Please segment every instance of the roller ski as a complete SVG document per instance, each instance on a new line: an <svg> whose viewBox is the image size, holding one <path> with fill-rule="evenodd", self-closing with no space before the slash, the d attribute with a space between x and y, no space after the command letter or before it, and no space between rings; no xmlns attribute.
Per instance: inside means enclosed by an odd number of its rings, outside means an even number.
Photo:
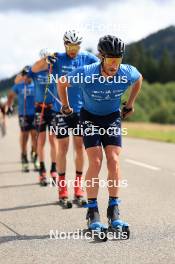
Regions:
<svg viewBox="0 0 175 264"><path fill-rule="evenodd" d="M39 183L41 187L46 187L48 183L47 184L46 171L42 170L44 171L40 170L39 179Z"/></svg>
<svg viewBox="0 0 175 264"><path fill-rule="evenodd" d="M74 196L74 198L73 203L79 207L80 207L80 208L85 206L87 203L88 202L84 199L83 195L82 197L78 196Z"/></svg>
<svg viewBox="0 0 175 264"><path fill-rule="evenodd" d="M68 197L62 197L64 198L59 198L58 204L63 208L65 209L69 209L72 208L72 203L69 199L68 201Z"/></svg>
<svg viewBox="0 0 175 264"><path fill-rule="evenodd" d="M39 171L40 170L40 166L38 160L37 159L37 155L36 152L33 159L34 171Z"/></svg>
<svg viewBox="0 0 175 264"><path fill-rule="evenodd" d="M85 208L89 208L88 209L86 217L88 229L88 233L89 231L91 233L91 237L96 241L102 242L106 242L108 238L107 239L107 234L108 230L107 226L103 225L100 220L100 214L99 216L98 206L96 201L92 201L84 206Z"/></svg>
<svg viewBox="0 0 175 264"><path fill-rule="evenodd" d="M74 187L74 198L73 203L79 207L84 207L87 203L87 202L84 198L84 192L82 188L81 187L81 177L76 177L76 182L78 183L77 186Z"/></svg>
<svg viewBox="0 0 175 264"><path fill-rule="evenodd" d="M130 238L130 232L128 223L124 222L123 221L119 219L119 215L120 215L118 206L120 202L120 200L118 199L110 199L107 211L108 223L108 231L112 233L113 233L115 239L125 240Z"/></svg>
<svg viewBox="0 0 175 264"><path fill-rule="evenodd" d="M58 175L56 171L51 171L50 174L52 180L52 184L53 186L57 186L58 179Z"/></svg>
<svg viewBox="0 0 175 264"><path fill-rule="evenodd" d="M22 162L22 172L28 173L29 171L29 165L27 157L25 154L22 154L21 160Z"/></svg>
<svg viewBox="0 0 175 264"><path fill-rule="evenodd" d="M59 199L58 203L61 207L65 209L69 209L72 208L72 203L68 198L68 193L66 184L65 179L65 177L63 176L59 176L59 185L58 183L59 189Z"/></svg>

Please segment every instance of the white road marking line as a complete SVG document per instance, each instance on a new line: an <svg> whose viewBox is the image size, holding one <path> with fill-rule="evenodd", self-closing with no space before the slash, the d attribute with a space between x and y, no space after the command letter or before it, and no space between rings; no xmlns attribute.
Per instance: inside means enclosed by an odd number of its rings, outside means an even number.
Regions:
<svg viewBox="0 0 175 264"><path fill-rule="evenodd" d="M161 170L161 168L149 165L149 164L144 163L140 162L130 159L125 159L126 162L136 165L140 166L153 170L157 171Z"/></svg>

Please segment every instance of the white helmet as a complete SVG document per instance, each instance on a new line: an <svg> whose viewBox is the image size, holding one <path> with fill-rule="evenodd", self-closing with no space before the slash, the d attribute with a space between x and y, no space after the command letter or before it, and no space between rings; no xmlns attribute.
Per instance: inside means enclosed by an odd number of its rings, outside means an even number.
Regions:
<svg viewBox="0 0 175 264"><path fill-rule="evenodd" d="M44 48L40 50L39 55L41 59L47 57L49 54L48 50L45 48Z"/></svg>
<svg viewBox="0 0 175 264"><path fill-rule="evenodd" d="M66 31L63 38L64 42L68 42L74 44L81 44L83 38L82 37L78 31L74 30L68 30L70 31Z"/></svg>

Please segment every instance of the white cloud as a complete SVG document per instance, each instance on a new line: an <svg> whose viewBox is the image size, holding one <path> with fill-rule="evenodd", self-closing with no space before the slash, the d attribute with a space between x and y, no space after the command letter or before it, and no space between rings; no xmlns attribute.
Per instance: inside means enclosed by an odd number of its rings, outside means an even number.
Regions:
<svg viewBox="0 0 175 264"><path fill-rule="evenodd" d="M0 77L8 77L20 70L25 64L31 64L37 59L39 50L46 47L52 51L63 51L64 47L62 41L62 37L65 30L71 28L79 29L84 34L84 39L83 48L92 47L95 51L99 37L105 34L114 34L120 36L124 41L129 42L138 40L155 31L175 23L174 11L175 9L175 0L163 5L162 4L152 0L142 0L144 1L135 0L129 1L112 3L107 6L100 6L99 8L90 6L78 7L52 12L44 13L37 12L33 13L12 12L0 13L0 23L1 27L0 31L1 37L0 47L1 53Z"/></svg>

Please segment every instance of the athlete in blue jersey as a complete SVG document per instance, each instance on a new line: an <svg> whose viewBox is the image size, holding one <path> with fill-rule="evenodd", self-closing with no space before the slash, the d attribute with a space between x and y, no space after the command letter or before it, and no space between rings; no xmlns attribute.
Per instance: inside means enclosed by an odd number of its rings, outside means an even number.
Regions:
<svg viewBox="0 0 175 264"><path fill-rule="evenodd" d="M46 141L46 131L48 126L48 131L50 131L50 127L55 127L55 117L57 109L55 109L53 96L50 94L55 94L57 97L57 92L54 84L48 84L48 76L49 74L48 69L38 72L33 72L32 67L28 70L27 76L33 80L35 87L35 124L38 135L37 138L37 150L39 158L40 164L39 177L39 181L41 186L47 186L46 172L45 159L44 149ZM57 172L56 163L57 145L56 138L54 134L52 136L49 132L49 140L51 151L50 150L51 160L51 164L50 173L52 178L55 183L58 177ZM40 52L40 56L45 57L46 53ZM18 83L24 77L18 76ZM43 108L43 113L42 111Z"/></svg>
<svg viewBox="0 0 175 264"><path fill-rule="evenodd" d="M68 149L69 143L69 135L70 129L74 129L77 128L76 135L74 133L73 135L75 154L76 155L75 160L76 173L74 193L75 197L82 197L84 194L81 187L82 175L84 161L83 152L83 143L80 126L80 110L82 106L82 101L80 89L79 89L78 84L76 88L69 89L68 95L70 102L71 106L74 110L74 114L70 117L66 117L60 112L61 106L55 100L55 103L59 106L58 113L56 119L57 126L56 131L58 142L58 147L57 164L59 176L59 180L63 182L65 181L66 165L66 157ZM53 81L66 74L81 66L88 65L97 62L99 59L94 55L88 52L84 51L80 52L80 45L82 41L82 38L80 34L74 30L72 30L65 33L63 38L66 52L62 53L55 53L51 56L49 55L44 59L37 62L32 69L36 72L38 71L47 69L50 64L52 65L52 76L51 80ZM59 192L59 199L63 199L68 197L67 187L60 185Z"/></svg>
<svg viewBox="0 0 175 264"><path fill-rule="evenodd" d="M125 118L131 115L134 111L134 103L140 89L142 81L142 76L136 68L130 65L125 64L121 64L125 46L122 40L114 36L107 35L99 39L98 50L100 54L101 61L75 70L59 80L58 87L59 96L63 106L61 111L66 115L70 115L73 111L70 104L67 95L67 87L75 88L77 85L76 81L79 77L79 88L81 88L83 105L81 111L81 120L83 127L83 133L84 143L88 157L89 163L89 167L86 174L86 180L91 182L92 185L87 187L88 205L87 218L89 221L91 229L101 228L102 226L98 209L97 197L98 193L98 183L96 179L100 171L102 162L102 146L107 159L109 200L107 212L109 223L112 228L116 228L121 227L127 230L129 235L129 228L127 224L119 220L119 183L120 176L119 159L119 155L121 151L121 117ZM120 112L121 97L130 86L132 86L130 95L126 104Z"/></svg>
<svg viewBox="0 0 175 264"><path fill-rule="evenodd" d="M32 81L32 79L28 78L26 74L25 74L27 67L25 67L21 73L23 76L23 81L19 83L14 85L9 93L8 98L8 102L7 104L9 108L11 107L13 103L16 96L17 96L18 105L18 109L19 123L21 131L20 139L21 147L21 158L23 170L24 171L28 172L29 170L27 155L27 145L29 137L29 134L31 134L32 142L32 147L33 155L32 157L34 165L35 170L38 170L39 166L37 161L36 140L36 132L34 123L35 103L35 93L34 84Z"/></svg>

